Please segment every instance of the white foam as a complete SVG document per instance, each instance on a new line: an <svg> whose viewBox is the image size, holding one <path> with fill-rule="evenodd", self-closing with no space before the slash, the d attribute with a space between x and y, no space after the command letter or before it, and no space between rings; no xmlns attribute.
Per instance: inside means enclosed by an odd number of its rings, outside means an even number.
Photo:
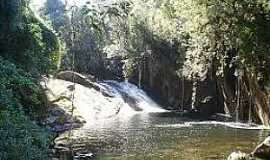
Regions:
<svg viewBox="0 0 270 160"><path fill-rule="evenodd" d="M267 129L262 125L252 124L237 122L228 122L212 121L203 121L199 122L185 122L190 124L193 125L218 125L225 126L231 128L239 129L254 130L258 130Z"/></svg>
<svg viewBox="0 0 270 160"><path fill-rule="evenodd" d="M211 121L200 121L198 122L185 122L181 124L175 124L161 125L157 125L157 127L175 128L190 127L197 125L214 125L225 126L231 128L239 129L252 130L260 130L267 129L266 127L262 125L252 124L236 122L229 122Z"/></svg>
<svg viewBox="0 0 270 160"><path fill-rule="evenodd" d="M192 127L192 125L188 123L185 123L181 124L175 124L161 125L155 125L155 127L162 128L179 128Z"/></svg>
<svg viewBox="0 0 270 160"><path fill-rule="evenodd" d="M100 83L100 84L104 86L103 89L107 88L109 92L113 94L117 97L121 97L121 93L123 93L127 95L133 99L136 100L136 104L138 108L139 108L145 113L150 113L167 112L167 110L163 109L146 94L143 90L138 88L137 86L127 82L106 81L105 81Z"/></svg>

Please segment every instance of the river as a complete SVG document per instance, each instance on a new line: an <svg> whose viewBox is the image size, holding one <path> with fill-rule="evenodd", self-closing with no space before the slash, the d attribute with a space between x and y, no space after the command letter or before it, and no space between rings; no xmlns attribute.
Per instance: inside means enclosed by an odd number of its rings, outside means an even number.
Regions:
<svg viewBox="0 0 270 160"><path fill-rule="evenodd" d="M139 160L146 159L153 160L221 160L226 159L231 152L240 150L246 152L251 152L253 148L269 134L269 132L258 128L250 128L244 124L232 123L224 123L212 121L197 121L174 114L170 113L155 113L151 114L137 114L125 120L116 118L112 120L95 123L73 131L73 135L76 135L72 143L74 144L74 150L81 153L95 152L97 160Z"/></svg>
<svg viewBox="0 0 270 160"><path fill-rule="evenodd" d="M262 126L244 124L240 123L192 119L179 113L175 113L167 111L161 108L144 92L134 85L124 82L107 81L98 84L109 94L113 95L113 97L104 97L98 92L88 88L78 85L76 86L75 99L75 104L79 105L78 109L87 121L83 127L73 130L68 138L72 145L72 148L76 154L80 153L85 154L90 153L94 153L95 159L100 160L222 160L226 159L231 152L240 150L244 152L251 152L253 148L269 134L269 131L263 130ZM61 147L61 141L66 140L69 132L59 135L56 141ZM55 85L53 82L51 86L58 86L65 87L66 82L57 80ZM114 105L118 105L120 109L115 112ZM115 115L113 116L95 116L101 113L104 115ZM114 101L115 97L121 101Z"/></svg>

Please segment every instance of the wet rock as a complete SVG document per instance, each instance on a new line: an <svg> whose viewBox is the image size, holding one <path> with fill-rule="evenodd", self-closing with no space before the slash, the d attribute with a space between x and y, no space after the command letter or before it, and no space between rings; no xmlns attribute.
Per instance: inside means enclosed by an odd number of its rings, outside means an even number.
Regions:
<svg viewBox="0 0 270 160"><path fill-rule="evenodd" d="M252 153L253 156L256 157L266 160L269 160L270 158L270 136L268 137L260 144L256 147Z"/></svg>
<svg viewBox="0 0 270 160"><path fill-rule="evenodd" d="M83 83L81 84L85 83L85 80L88 80L94 82L96 81L95 77L90 75L86 76L83 75L79 73L71 71L63 71L59 72L56 76L56 78L68 81L73 81L73 77L75 81L75 82L80 84Z"/></svg>
<svg viewBox="0 0 270 160"><path fill-rule="evenodd" d="M56 76L56 78L67 81L76 83L82 85L86 87L92 88L100 92L106 97L113 97L113 95L109 93L104 90L98 85L95 83L96 81L95 77L90 75L86 76L83 75L79 73L70 71L61 71L63 72L59 72ZM68 90L72 91L76 88L72 85L67 87L70 89Z"/></svg>
<svg viewBox="0 0 270 160"><path fill-rule="evenodd" d="M251 154L248 154L240 152L234 152L229 156L227 160L269 160L270 158L270 136L263 141L263 142L257 146Z"/></svg>
<svg viewBox="0 0 270 160"><path fill-rule="evenodd" d="M59 155L59 160L72 160L72 152L68 150L69 151L61 151L61 154L59 154L60 156Z"/></svg>
<svg viewBox="0 0 270 160"><path fill-rule="evenodd" d="M63 72L59 72L56 76L56 78L61 79L67 81L74 82L82 85L88 87L93 88L91 87L95 88L98 87L92 82L95 82L96 81L94 77L89 76L87 77L83 75L76 72L68 71L61 71Z"/></svg>
<svg viewBox="0 0 270 160"><path fill-rule="evenodd" d="M86 121L82 118L78 116L73 116L62 108L56 105L51 105L49 109L48 110L47 118L45 119L44 124L45 125L49 128L48 129L54 132L63 132L73 128L77 128L82 126L85 122Z"/></svg>
<svg viewBox="0 0 270 160"><path fill-rule="evenodd" d="M231 153L227 160L253 160L251 158L248 154L240 152L234 152L232 153Z"/></svg>

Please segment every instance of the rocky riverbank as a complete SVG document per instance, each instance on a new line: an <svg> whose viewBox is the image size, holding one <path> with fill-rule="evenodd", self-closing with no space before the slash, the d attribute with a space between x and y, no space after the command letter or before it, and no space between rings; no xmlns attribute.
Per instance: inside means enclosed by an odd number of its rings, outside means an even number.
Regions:
<svg viewBox="0 0 270 160"><path fill-rule="evenodd" d="M234 152L229 156L227 160L269 160L270 158L270 137L268 137L254 149L253 152L249 153L249 154L241 152Z"/></svg>

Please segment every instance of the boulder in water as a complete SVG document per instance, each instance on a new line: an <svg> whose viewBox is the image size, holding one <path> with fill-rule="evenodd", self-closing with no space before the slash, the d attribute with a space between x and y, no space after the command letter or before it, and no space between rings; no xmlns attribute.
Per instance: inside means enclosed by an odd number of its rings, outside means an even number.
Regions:
<svg viewBox="0 0 270 160"><path fill-rule="evenodd" d="M251 154L248 154L240 152L234 152L229 156L227 160L270 160L270 136L268 136L262 143L257 146Z"/></svg>
<svg viewBox="0 0 270 160"><path fill-rule="evenodd" d="M270 136L268 136L263 142L256 147L252 153L253 156L256 157L266 160L269 160L270 158Z"/></svg>
<svg viewBox="0 0 270 160"><path fill-rule="evenodd" d="M235 152L231 153L227 160L252 160L248 154L240 152Z"/></svg>

